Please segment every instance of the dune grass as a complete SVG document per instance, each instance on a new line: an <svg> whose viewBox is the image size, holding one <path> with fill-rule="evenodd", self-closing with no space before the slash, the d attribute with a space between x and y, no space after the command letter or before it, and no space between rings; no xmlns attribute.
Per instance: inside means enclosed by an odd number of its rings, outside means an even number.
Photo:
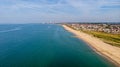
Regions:
<svg viewBox="0 0 120 67"><path fill-rule="evenodd" d="M84 32L99 38L105 42L106 43L111 44L111 45L120 47L120 34L113 34L101 32L89 31L82 31Z"/></svg>

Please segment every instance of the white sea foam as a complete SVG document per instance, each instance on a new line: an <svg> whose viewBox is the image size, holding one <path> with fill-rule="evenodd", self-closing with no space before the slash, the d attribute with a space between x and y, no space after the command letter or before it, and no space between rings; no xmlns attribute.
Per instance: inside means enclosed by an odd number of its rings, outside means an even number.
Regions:
<svg viewBox="0 0 120 67"><path fill-rule="evenodd" d="M11 32L21 30L21 27L16 27L16 28L5 30L0 31L0 33Z"/></svg>

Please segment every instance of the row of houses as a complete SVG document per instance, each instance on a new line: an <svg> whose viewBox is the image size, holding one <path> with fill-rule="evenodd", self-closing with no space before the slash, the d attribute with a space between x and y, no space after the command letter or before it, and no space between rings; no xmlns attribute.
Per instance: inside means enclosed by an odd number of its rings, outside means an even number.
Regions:
<svg viewBox="0 0 120 67"><path fill-rule="evenodd" d="M108 33L116 34L120 34L120 24L91 24L93 23L89 24L85 23L87 24L83 23L80 24L81 23L79 23L77 24L66 24L72 27L77 30L82 30L95 31L103 32Z"/></svg>

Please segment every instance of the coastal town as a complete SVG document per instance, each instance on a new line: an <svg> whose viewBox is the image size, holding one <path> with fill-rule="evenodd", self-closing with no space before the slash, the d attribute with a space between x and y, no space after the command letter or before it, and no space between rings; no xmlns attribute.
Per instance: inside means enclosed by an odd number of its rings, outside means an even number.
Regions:
<svg viewBox="0 0 120 67"><path fill-rule="evenodd" d="M102 32L114 34L120 34L120 24L111 24L99 23L95 24L97 23L77 23L71 24L73 23L69 24L66 24L66 25L71 27L77 30L82 30L93 31Z"/></svg>
<svg viewBox="0 0 120 67"><path fill-rule="evenodd" d="M120 67L120 25L118 24L107 24L99 23L101 24L87 23L66 23L61 25L68 31L74 34L77 38L81 39L86 42L89 43L87 44L96 50L94 51L96 51L101 55L102 55L108 59L108 57L110 61L116 64L116 66L114 67ZM102 32L99 32L100 31Z"/></svg>

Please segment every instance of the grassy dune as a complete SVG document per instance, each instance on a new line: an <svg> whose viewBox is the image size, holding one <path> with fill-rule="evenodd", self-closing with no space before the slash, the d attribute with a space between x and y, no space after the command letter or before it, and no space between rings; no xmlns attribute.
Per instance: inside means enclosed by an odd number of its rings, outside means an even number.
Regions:
<svg viewBox="0 0 120 67"><path fill-rule="evenodd" d="M99 38L105 42L112 45L120 47L120 34L110 34L102 32L89 31L82 31L84 32Z"/></svg>

